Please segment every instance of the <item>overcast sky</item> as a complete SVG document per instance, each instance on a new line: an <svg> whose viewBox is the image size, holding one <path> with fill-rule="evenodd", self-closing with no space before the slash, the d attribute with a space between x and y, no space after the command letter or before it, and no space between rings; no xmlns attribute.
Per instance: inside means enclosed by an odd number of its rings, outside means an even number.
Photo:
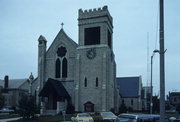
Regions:
<svg viewBox="0 0 180 122"><path fill-rule="evenodd" d="M37 76L37 54L38 44L37 40L40 35L46 36L48 48L61 28L61 24L63 21L65 32L76 42L78 42L78 9L91 9L105 6L106 4L113 18L113 23L114 27L113 32L113 44L117 67L117 77L137 76L141 75L142 77L143 85L147 85L147 81L150 82L150 57L155 48L159 49L158 30L158 15L159 5L158 0L0 0L0 79L3 79L5 75L9 75L10 79L19 78L28 78L32 71L35 77ZM180 91L180 17L180 0L165 0L165 48L167 51L165 54L166 93L169 91ZM153 72L153 77L154 93L159 94L159 54L154 55ZM147 47L149 47L149 57L147 54ZM149 66L149 71L147 67L147 66Z"/></svg>

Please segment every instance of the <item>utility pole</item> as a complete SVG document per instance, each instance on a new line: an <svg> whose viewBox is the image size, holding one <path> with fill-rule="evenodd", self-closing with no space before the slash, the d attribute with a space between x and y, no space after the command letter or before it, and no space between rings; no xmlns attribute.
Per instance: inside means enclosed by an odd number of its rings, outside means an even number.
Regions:
<svg viewBox="0 0 180 122"><path fill-rule="evenodd" d="M153 54L151 57L151 85L150 83L151 89L150 87L151 91L150 102L150 114L152 114L152 109L153 105L152 98L153 94L152 81L153 67Z"/></svg>
<svg viewBox="0 0 180 122"><path fill-rule="evenodd" d="M164 52L165 54L164 47L164 1L162 0L160 0L160 9L159 7L160 13L160 28L159 33L160 53L160 122L165 122L165 75L164 60Z"/></svg>
<svg viewBox="0 0 180 122"><path fill-rule="evenodd" d="M155 54L156 53L160 53L160 51L156 49L153 51L153 53L151 57L151 81L150 88L151 92L150 99L150 114L152 114L153 102L152 103L153 91L152 81L153 77L152 79L153 71L153 58Z"/></svg>

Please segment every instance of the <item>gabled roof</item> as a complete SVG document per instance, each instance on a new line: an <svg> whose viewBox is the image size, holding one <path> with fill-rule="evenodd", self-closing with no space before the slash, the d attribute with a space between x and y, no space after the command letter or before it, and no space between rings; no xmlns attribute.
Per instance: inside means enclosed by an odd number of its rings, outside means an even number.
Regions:
<svg viewBox="0 0 180 122"><path fill-rule="evenodd" d="M47 51L48 52L53 44L57 39L60 40L62 40L60 39L65 40L63 39L62 38L63 36L75 47L77 47L79 45L74 41L65 33L63 29L61 29L55 38L50 46Z"/></svg>
<svg viewBox="0 0 180 122"><path fill-rule="evenodd" d="M140 82L140 78L139 76L137 77L120 77L116 78L117 84L119 89L119 93L121 97L126 98L135 97L139 97L139 93L140 85L139 86Z"/></svg>
<svg viewBox="0 0 180 122"><path fill-rule="evenodd" d="M64 34L67 39L69 39L70 42L76 47L79 45L74 41L64 32L63 27L58 34L62 34L60 33Z"/></svg>
<svg viewBox="0 0 180 122"><path fill-rule="evenodd" d="M72 81L67 81L61 82L64 87L70 96L72 97L72 96L74 92L74 81L70 80Z"/></svg>
<svg viewBox="0 0 180 122"><path fill-rule="evenodd" d="M57 93L58 97L63 97L69 99L70 99L70 96L62 84L61 81L56 80L49 78L45 84L42 90L40 91L39 96L45 97L49 97L48 96L52 91L53 90Z"/></svg>
<svg viewBox="0 0 180 122"><path fill-rule="evenodd" d="M27 79L23 78L25 79L9 79L8 86L8 88L14 89L18 89L23 83L27 82L28 79L26 78ZM0 86L3 86L4 88L4 80L0 80Z"/></svg>

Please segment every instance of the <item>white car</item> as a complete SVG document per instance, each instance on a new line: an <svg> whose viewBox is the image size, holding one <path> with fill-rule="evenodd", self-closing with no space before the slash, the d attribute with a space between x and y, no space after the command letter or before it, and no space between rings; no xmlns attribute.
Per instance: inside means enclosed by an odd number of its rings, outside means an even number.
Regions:
<svg viewBox="0 0 180 122"><path fill-rule="evenodd" d="M85 113L79 113L79 115L78 113L76 117L73 117L71 118L72 122L93 122L93 119L89 114Z"/></svg>
<svg viewBox="0 0 180 122"><path fill-rule="evenodd" d="M2 108L0 111L0 113L13 113L14 111L14 110L7 108Z"/></svg>
<svg viewBox="0 0 180 122"><path fill-rule="evenodd" d="M114 120L118 117L115 115L111 112L100 112L100 114L102 118L103 122L114 122Z"/></svg>

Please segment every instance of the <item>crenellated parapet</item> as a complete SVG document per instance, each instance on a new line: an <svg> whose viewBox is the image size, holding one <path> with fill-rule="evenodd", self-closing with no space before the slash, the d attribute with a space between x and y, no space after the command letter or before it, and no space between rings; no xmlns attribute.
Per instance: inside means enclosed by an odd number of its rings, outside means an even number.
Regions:
<svg viewBox="0 0 180 122"><path fill-rule="evenodd" d="M108 8L109 7L105 6L101 8L88 9L87 11L87 9L85 10L79 9L79 14L78 12L79 15L78 20L82 20L91 18L106 17L107 17L110 23L112 24L112 18L108 10Z"/></svg>

